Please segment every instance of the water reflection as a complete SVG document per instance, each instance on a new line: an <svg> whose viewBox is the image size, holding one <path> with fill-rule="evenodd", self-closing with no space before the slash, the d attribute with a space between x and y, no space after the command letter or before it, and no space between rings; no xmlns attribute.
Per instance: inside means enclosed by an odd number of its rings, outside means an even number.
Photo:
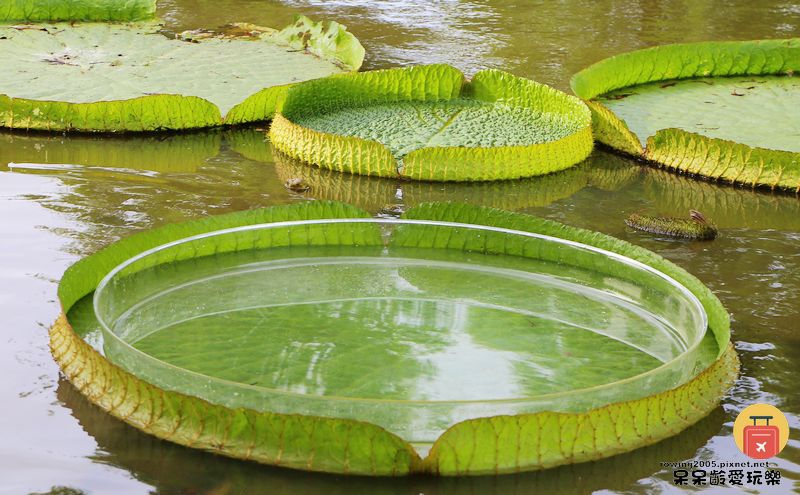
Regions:
<svg viewBox="0 0 800 495"><path fill-rule="evenodd" d="M207 159L219 154L222 137L221 132L211 132L167 135L161 136L117 137L83 135L73 136L3 132L0 136L0 164L18 170L44 168L40 165L62 165L64 170L73 165L106 169L147 170L158 172L193 172Z"/></svg>
<svg viewBox="0 0 800 495"><path fill-rule="evenodd" d="M644 169L643 187L645 196L652 204L653 211L663 215L685 216L690 208L701 211L719 227L724 229L751 228L796 231L800 217L800 199L793 194L753 192L750 188L718 184L657 169Z"/></svg>
<svg viewBox="0 0 800 495"><path fill-rule="evenodd" d="M288 157L274 149L268 158L274 160L276 172L282 180L297 177L302 179L312 187L305 197L335 200L356 204L372 212L384 211L399 214L405 209L425 202L442 201L461 202L509 210L516 210L533 207L541 207L566 199L586 187L593 187L609 191L619 190L643 173L643 169L630 161L602 151L595 151L587 160L575 167L549 175L518 180L471 183L445 182L426 182L373 178L337 172L310 166Z"/></svg>

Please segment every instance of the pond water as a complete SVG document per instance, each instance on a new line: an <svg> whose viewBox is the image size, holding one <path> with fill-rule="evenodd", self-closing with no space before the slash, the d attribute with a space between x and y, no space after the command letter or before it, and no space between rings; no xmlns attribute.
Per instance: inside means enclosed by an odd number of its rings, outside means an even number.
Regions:
<svg viewBox="0 0 800 495"><path fill-rule="evenodd" d="M415 184L350 176L306 168L271 153L260 130L243 130L152 138L100 140L96 138L0 134L0 286L1 396L4 407L0 427L0 493L46 492L56 485L92 493L136 494L341 493L434 494L451 493L644 493L673 491L671 472L658 463L688 459L745 461L734 445L730 432L737 412L750 403L764 401L783 409L793 430L787 447L775 462L785 478L775 493L797 491L800 478L800 314L800 199L697 181L656 170L599 150L577 168L542 178L495 184ZM344 199L377 214L431 200L459 200L544 216L572 225L598 230L652 249L685 268L711 287L733 315L733 338L742 360L742 376L717 410L688 431L656 445L605 461L516 476L453 480L416 477L398 480L358 479L300 473L229 460L165 443L136 431L92 407L60 376L47 348L47 328L60 311L55 297L57 280L69 264L123 236L158 225L226 212L313 199ZM353 0L267 2L260 0L166 0L159 9L170 29L179 30L243 21L277 26L289 22L293 12L340 20L362 40L368 52L365 69L446 61L469 73L494 66L565 89L570 75L588 64L615 53L666 42L800 36L800 7L787 1L675 1L522 3L502 0L437 2L391 1L378 3ZM704 213L720 227L720 238L710 243L666 240L628 230L622 220L633 211L684 216L691 207ZM303 176L313 188L299 196L283 189L286 178Z"/></svg>

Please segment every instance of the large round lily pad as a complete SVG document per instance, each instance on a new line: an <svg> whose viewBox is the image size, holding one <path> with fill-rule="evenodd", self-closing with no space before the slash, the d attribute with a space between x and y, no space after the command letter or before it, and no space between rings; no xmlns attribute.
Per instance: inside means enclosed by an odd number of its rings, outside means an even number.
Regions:
<svg viewBox="0 0 800 495"><path fill-rule="evenodd" d="M749 185L800 191L800 114L795 110L800 104L800 81L794 75L800 68L800 39L735 42L705 42L662 46L619 55L599 62L575 75L572 81L573 90L587 102L592 110L596 136L602 142L623 152L641 156L667 167L709 178Z"/></svg>
<svg viewBox="0 0 800 495"><path fill-rule="evenodd" d="M465 205L429 205L410 210L407 222L386 230L357 209L339 203L311 202L291 206L250 211L168 226L127 238L77 263L66 272L58 290L64 313L50 330L53 354L69 380L96 405L137 428L167 440L229 456L300 469L358 474L401 475L422 472L455 475L514 472L602 458L648 445L685 429L713 410L735 376L737 359L730 345L728 314L709 290L686 272L648 251L602 235L527 216ZM656 344L667 332L638 333L614 324L622 314L599 320L606 330L604 346L582 346L603 335L582 336L580 325L599 315L579 304L561 325L577 324L553 351L522 362L512 357L550 338L549 311L497 317L510 304L548 305L549 299L520 296L512 302L470 280L455 280L427 267L426 258L391 267L392 276L369 280L359 275L368 265L351 256L347 276L329 278L324 258L305 266L308 256L332 249L336 254L435 251L448 258L435 261L438 267L452 265L451 255L489 257L493 273L510 273L510 263L528 263L535 269L555 261L559 268L541 275L563 277L558 287L568 287L576 270L592 270L594 283L606 284L635 315L643 303L672 318L698 323L680 328L680 337L667 346ZM318 271L321 277L301 276L270 285L268 276L246 295L244 319L227 327L240 339L213 346L216 331L198 319L194 325L160 327L157 319L175 310L178 325L187 311L205 311L212 319L237 317L221 309L230 298L214 284L218 266L233 268L246 259L237 276L251 277L261 268L286 262ZM474 370L457 368L458 350L472 348L475 358L512 361L497 369L506 385L544 385L543 406L525 412L530 400L488 403L399 400L444 391L451 400L478 393L501 397L529 392L478 381L478 387L436 389L438 370L455 379ZM352 418L353 410L382 424L451 425L422 456L406 434ZM367 304L384 305L381 311L355 311L358 300L329 301L324 305L311 305L307 319L283 304L288 296L316 301L343 287L360 288ZM282 366L263 358L280 342L264 335L276 323L312 329L287 344ZM355 329L323 322L330 317L367 324L358 345L341 349L302 340L350 335ZM304 402L312 392L325 394L328 384L336 394L361 392L373 397L355 401L336 395L314 414L284 408ZM456 287L448 297L474 308L440 314L425 307L423 293ZM208 285L209 295L162 313L150 304L177 298L197 282ZM228 356L231 367L209 357L246 341L254 347ZM575 385L592 387L581 394L547 393ZM164 293L149 281L165 280L162 275L177 283ZM100 334L88 296L97 288L94 308L104 327ZM408 298L380 301L385 291L402 291ZM570 249L553 249L551 237L562 237ZM441 331L416 335L412 330L430 324ZM667 321L643 315L642 323L659 326ZM476 407L467 419L448 412ZM587 371L598 364L614 370L593 374ZM114 288L131 299L108 298ZM639 374L653 360L665 364ZM172 270L181 264L194 265L193 271ZM628 370L614 359L628 360L635 355ZM611 252L598 263L598 248ZM671 291L679 298L660 296L662 288ZM593 348L609 351L609 356L591 354ZM137 333L150 321L153 332ZM387 309L396 317L384 322ZM307 221L329 217L340 221ZM483 330L465 324L481 322ZM604 383L624 375L623 382ZM659 281L641 287L644 279ZM549 354L568 351L558 359Z"/></svg>
<svg viewBox="0 0 800 495"><path fill-rule="evenodd" d="M444 181L499 180L541 175L573 166L588 156L592 146L589 111L579 100L547 86L497 70L481 71L468 82L460 71L444 64L339 76L301 84L291 89L270 130L271 140L278 149L295 158L325 168L366 175Z"/></svg>
<svg viewBox="0 0 800 495"><path fill-rule="evenodd" d="M4 76L0 85L0 127L68 131L145 131L189 129L267 120L272 116L277 101L291 84L332 74L357 70L365 53L358 41L342 25L332 22L326 26L299 16L294 23L280 31L241 25L220 36L190 34L183 39L172 39L159 33L157 24L58 24L13 26L0 29L0 46L4 59Z"/></svg>

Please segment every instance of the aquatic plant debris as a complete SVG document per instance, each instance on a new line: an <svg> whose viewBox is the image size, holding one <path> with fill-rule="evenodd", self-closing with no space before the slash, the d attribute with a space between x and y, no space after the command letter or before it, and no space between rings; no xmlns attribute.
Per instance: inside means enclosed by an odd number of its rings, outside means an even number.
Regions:
<svg viewBox="0 0 800 495"><path fill-rule="evenodd" d="M757 187L800 191L800 113L793 110L800 105L800 82L794 75L800 68L800 39L728 42L707 42L667 45L621 54L601 61L575 74L572 79L573 92L586 100L592 112L595 135L598 141L620 151L647 159L668 168L711 179Z"/></svg>
<svg viewBox="0 0 800 495"><path fill-rule="evenodd" d="M0 85L0 126L9 128L60 131L113 132L179 130L264 121L272 117L277 103L290 85L302 81L357 70L363 61L364 51L358 40L341 25L334 22L324 24L299 16L291 25L279 31L265 28L229 29L226 35L189 40L171 39L159 33L160 25L153 23L112 24L96 23L60 24L40 24L0 27L0 49L4 54L4 77Z"/></svg>
<svg viewBox="0 0 800 495"><path fill-rule="evenodd" d="M301 193L310 190L310 186L303 178L296 177L288 179L284 182L284 187L289 190L296 193Z"/></svg>
<svg viewBox="0 0 800 495"><path fill-rule="evenodd" d="M643 215L636 213L630 215L625 221L626 225L632 228L660 235L672 237L699 240L712 240L716 238L718 231L716 227L708 221L703 214L695 210L690 210L688 218L659 217Z"/></svg>
<svg viewBox="0 0 800 495"><path fill-rule="evenodd" d="M512 179L546 174L573 166L587 157L592 148L590 111L579 100L547 86L497 70L480 71L468 82L456 68L444 65L430 65L343 75L303 83L291 88L270 130L270 138L276 148L292 157L323 168L365 175L437 181L474 181Z"/></svg>
<svg viewBox="0 0 800 495"><path fill-rule="evenodd" d="M644 446L678 433L710 412L734 380L739 364L730 343L728 314L714 295L699 281L675 265L646 250L603 235L520 214L456 204L423 205L405 212L407 218L473 223L551 235L617 252L652 266L680 282L699 299L708 316L707 350L699 355L698 365L682 385L666 390L641 391L644 396L580 412L563 413L545 412L508 417L478 418L455 424L438 439L426 457L421 459L408 442L375 425L352 420L229 408L176 392L162 390L111 363L82 338L92 321L71 314L71 309L93 292L100 280L119 263L154 247L189 236L232 227L290 220L367 217L366 213L341 203L318 201L217 216L160 228L130 236L78 262L66 272L59 285L59 296L64 312L50 330L52 352L67 378L92 402L130 425L166 440L228 456L297 469L341 473L395 476L424 472L450 476L506 473L547 468L561 464L598 459ZM199 251L182 251L178 259L190 259L209 254L249 249L253 242L227 242L223 244L206 243ZM408 235L403 242L434 242L434 246L462 246L464 239ZM523 255L516 244L494 246L489 235L485 247L508 254ZM292 237L298 248L323 239ZM261 238L260 243L287 242L283 237Z"/></svg>

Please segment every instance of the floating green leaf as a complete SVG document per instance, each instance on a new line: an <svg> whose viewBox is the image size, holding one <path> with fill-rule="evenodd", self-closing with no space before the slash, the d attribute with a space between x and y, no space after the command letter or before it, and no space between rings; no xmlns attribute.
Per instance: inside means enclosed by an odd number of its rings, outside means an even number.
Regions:
<svg viewBox="0 0 800 495"><path fill-rule="evenodd" d="M0 47L5 55L5 76L0 86L0 127L60 131L102 131L107 132L177 130L268 120L289 85L305 80L358 69L365 53L358 41L339 24L331 23L326 26L299 16L294 23L281 32L249 26L234 28L232 35L202 36L194 42L170 38L158 33L159 26L152 24L55 24L0 27ZM297 32L307 33L301 40L297 39Z"/></svg>
<svg viewBox="0 0 800 495"><path fill-rule="evenodd" d="M68 1L60 0L0 0L0 22L17 21L51 21L138 21L152 18L156 11L156 0L72 0Z"/></svg>
<svg viewBox="0 0 800 495"><path fill-rule="evenodd" d="M716 298L699 281L653 253L606 236L527 216L462 205L421 206L410 211L408 217L474 223L552 235L618 252L652 266L677 279L700 299L708 315L709 331L697 356L696 375L674 389L630 387L621 397L632 397L597 409L477 418L455 424L439 439L423 462L407 442L379 427L352 420L229 408L200 398L158 388L112 364L82 337L95 338L86 331L96 325L83 302L106 274L119 263L153 247L185 237L231 227L296 219L363 217L363 212L339 203L313 202L299 205L243 212L160 228L125 239L77 263L66 272L58 290L64 313L51 329L51 348L66 377L90 400L113 415L142 430L170 441L226 455L300 469L360 474L397 475L426 471L447 475L495 473L537 469L568 463L605 457L652 443L674 434L707 415L733 380L737 364L735 353L730 349L727 313ZM458 236L427 235L425 228L400 230L389 241L397 248L449 247L468 250L475 241ZM234 234L220 242L203 242L193 248L167 252L159 263L183 259L201 259L204 254L250 250L254 240ZM480 252L559 259L559 251L528 253L525 242L502 243L502 236L488 234L472 247ZM259 238L259 246L331 243L331 239L276 235ZM443 282L423 271L404 273L419 288ZM341 236L339 241L370 245L381 240L367 236L358 240ZM475 337L502 347L505 341L490 333ZM569 380L598 379L577 373L562 377ZM477 291L472 296L490 301L492 291ZM613 262L591 267L613 273ZM590 258L577 257L572 263L593 263ZM305 278L291 283L306 284Z"/></svg>
<svg viewBox="0 0 800 495"><path fill-rule="evenodd" d="M644 157L669 168L713 179L748 185L800 191L800 116L791 110L800 105L800 83L792 76L800 67L800 39L733 42L709 42L668 45L627 53L603 60L573 76L572 87L576 94L587 100L593 115L593 124L598 140L620 151Z"/></svg>
<svg viewBox="0 0 800 495"><path fill-rule="evenodd" d="M624 221L629 227L656 234L671 237L702 240L712 240L716 237L718 232L716 228L705 220L705 217L694 210L692 210L689 218L657 217L635 213L631 215Z"/></svg>
<svg viewBox="0 0 800 495"><path fill-rule="evenodd" d="M301 84L291 89L270 130L270 137L277 148L290 156L321 167L358 174L440 181L468 181L510 179L544 174L568 168L583 160L591 150L590 113L581 102L552 88L496 70L481 71L467 83L462 73L447 65L433 65L333 77Z"/></svg>

